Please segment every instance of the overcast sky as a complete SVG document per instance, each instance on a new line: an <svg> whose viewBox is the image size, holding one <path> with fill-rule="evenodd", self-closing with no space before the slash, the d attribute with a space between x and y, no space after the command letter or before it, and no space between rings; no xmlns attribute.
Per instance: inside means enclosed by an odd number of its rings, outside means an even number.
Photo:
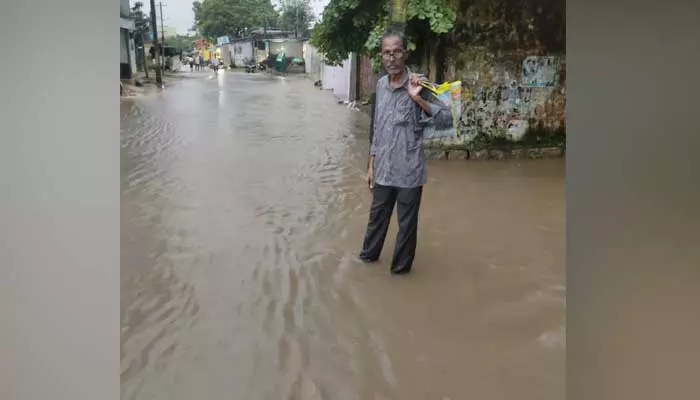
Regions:
<svg viewBox="0 0 700 400"><path fill-rule="evenodd" d="M194 18L192 10L192 6L193 0L160 0L163 4L163 21L165 26L173 27L177 29L178 33L185 34L192 26L194 22ZM319 16L327 4L329 0L311 0L311 4L316 15ZM149 0L142 0L145 5L145 11L149 13ZM159 0L156 0L156 6L159 17L158 4ZM272 0L273 4L279 4L279 0ZM129 0L132 5L137 0Z"/></svg>

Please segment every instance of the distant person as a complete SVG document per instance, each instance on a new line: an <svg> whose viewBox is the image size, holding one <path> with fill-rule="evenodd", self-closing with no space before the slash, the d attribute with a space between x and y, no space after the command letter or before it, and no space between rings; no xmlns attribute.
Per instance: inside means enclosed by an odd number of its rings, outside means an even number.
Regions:
<svg viewBox="0 0 700 400"><path fill-rule="evenodd" d="M219 62L217 58L212 58L211 62L211 66L214 71L215 74L218 74L219 66Z"/></svg>
<svg viewBox="0 0 700 400"><path fill-rule="evenodd" d="M381 39L381 61L388 74L380 78L377 84L373 114L370 151L366 180L373 196L366 233L359 258L364 262L369 263L377 261L383 248L394 206L396 203L399 227L390 270L394 274L405 274L411 271L415 256L418 232L418 218L423 186L427 181L423 141L423 127L431 121L439 130L452 126L451 110L441 102L422 90L421 82L425 79L411 72L405 65L408 53L406 39L401 33L388 31Z"/></svg>
<svg viewBox="0 0 700 400"><path fill-rule="evenodd" d="M200 71L200 56L196 55L194 59L195 72L196 71Z"/></svg>
<svg viewBox="0 0 700 400"><path fill-rule="evenodd" d="M194 58L190 55L187 60L188 63L190 68L190 72L192 72L194 67Z"/></svg>

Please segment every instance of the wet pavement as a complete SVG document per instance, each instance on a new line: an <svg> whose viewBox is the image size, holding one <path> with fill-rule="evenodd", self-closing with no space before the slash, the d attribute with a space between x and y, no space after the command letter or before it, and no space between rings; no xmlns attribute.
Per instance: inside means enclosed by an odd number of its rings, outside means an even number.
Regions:
<svg viewBox="0 0 700 400"><path fill-rule="evenodd" d="M355 261L367 220L370 195L362 180L368 147L368 117L337 104L330 93L317 90L309 80L225 72L213 79L209 73L174 83L162 92L121 101L121 378L123 399L175 400L212 399L271 400L290 399L400 399L559 400L565 398L564 341L565 306L564 271L564 163L560 160L524 162L431 162L421 213L418 254L410 276L391 277L388 264L397 228L393 220L382 261L369 267Z"/></svg>

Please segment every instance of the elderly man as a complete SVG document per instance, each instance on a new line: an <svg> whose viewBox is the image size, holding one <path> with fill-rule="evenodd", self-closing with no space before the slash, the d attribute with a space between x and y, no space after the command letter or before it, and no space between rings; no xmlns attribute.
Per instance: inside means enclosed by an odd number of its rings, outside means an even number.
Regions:
<svg viewBox="0 0 700 400"><path fill-rule="evenodd" d="M450 109L438 100L423 92L421 84L423 77L411 73L405 65L408 53L405 37L400 33L388 31L381 39L381 52L382 63L387 73L378 81L373 111L370 156L366 180L373 194L368 226L360 256L361 260L368 263L378 260L383 247L394 206L396 203L399 228L391 268L392 274L405 274L411 271L414 259L417 242L418 218L423 186L427 181L423 143L423 129L426 124L433 123L439 129L449 128L453 122Z"/></svg>

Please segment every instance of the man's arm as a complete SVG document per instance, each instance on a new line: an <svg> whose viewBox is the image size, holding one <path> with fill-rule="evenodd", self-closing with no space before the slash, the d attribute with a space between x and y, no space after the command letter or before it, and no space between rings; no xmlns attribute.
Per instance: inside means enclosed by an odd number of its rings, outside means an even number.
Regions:
<svg viewBox="0 0 700 400"><path fill-rule="evenodd" d="M371 103L371 110L370 117L371 117L369 138L370 142L370 151L368 163L368 170L371 170L374 164L374 158L376 154L376 144L374 136L374 126L375 122L376 106L377 98L376 92L372 94Z"/></svg>
<svg viewBox="0 0 700 400"><path fill-rule="evenodd" d="M413 100L418 104L425 114L427 118L421 119L419 122L423 124L433 123L436 129L441 130L447 129L453 127L454 123L451 109L440 100L435 97L428 90L422 90L419 97Z"/></svg>
<svg viewBox="0 0 700 400"><path fill-rule="evenodd" d="M409 79L409 94L413 100L421 109L427 117L419 120L419 124L424 125L430 123L434 124L435 128L440 130L447 129L453 126L453 121L451 109L441 101L433 96L428 90L423 90L421 83L426 79L423 75L415 74Z"/></svg>
<svg viewBox="0 0 700 400"><path fill-rule="evenodd" d="M372 95L371 104L371 110L370 117L371 117L369 138L370 144L370 153L368 158L368 162L366 180L368 185L371 190L374 185L374 173L373 169L376 152L376 148L374 138L374 124L376 108L376 92Z"/></svg>
<svg viewBox="0 0 700 400"><path fill-rule="evenodd" d="M376 92L372 94L370 102L370 123L369 140L370 146L372 145L374 136L374 124L375 120L376 104Z"/></svg>

